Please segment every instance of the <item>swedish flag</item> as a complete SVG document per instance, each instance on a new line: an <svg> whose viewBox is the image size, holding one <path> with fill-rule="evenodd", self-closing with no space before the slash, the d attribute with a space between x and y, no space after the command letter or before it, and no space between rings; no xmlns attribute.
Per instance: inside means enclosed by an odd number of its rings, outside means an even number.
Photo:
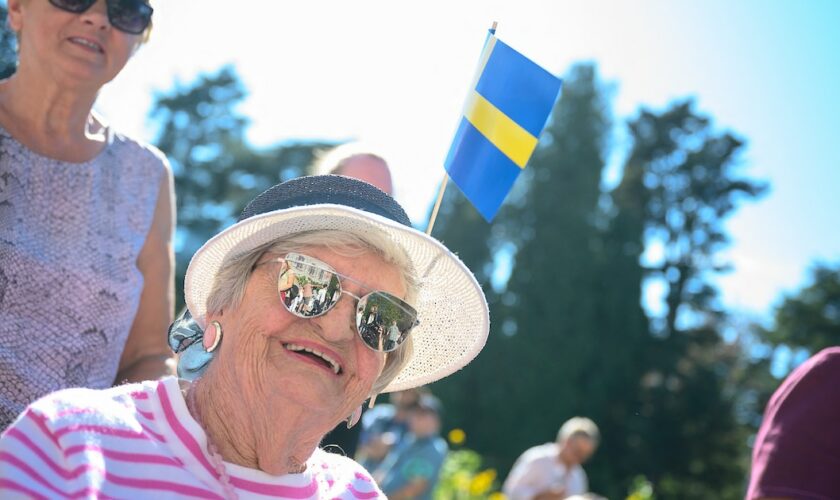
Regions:
<svg viewBox="0 0 840 500"><path fill-rule="evenodd" d="M462 117L445 162L445 170L487 221L492 220L522 169L524 168L536 147L541 132L559 94L562 81L496 38L491 29L481 55L478 69L465 104Z"/></svg>

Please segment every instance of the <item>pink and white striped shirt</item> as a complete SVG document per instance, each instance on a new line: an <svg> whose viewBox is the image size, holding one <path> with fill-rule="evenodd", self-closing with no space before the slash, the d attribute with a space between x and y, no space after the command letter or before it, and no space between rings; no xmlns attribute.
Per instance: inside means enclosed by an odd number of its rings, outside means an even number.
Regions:
<svg viewBox="0 0 840 500"><path fill-rule="evenodd" d="M195 498L224 499L224 489L206 448L206 434L188 411L176 378L117 387L105 390L71 389L56 392L33 403L0 438L0 498L154 498L158 500L172 498ZM317 449L308 460L305 473L272 476L262 471L225 463L231 482L240 498L349 499L385 498L370 476L360 465L348 458Z"/></svg>

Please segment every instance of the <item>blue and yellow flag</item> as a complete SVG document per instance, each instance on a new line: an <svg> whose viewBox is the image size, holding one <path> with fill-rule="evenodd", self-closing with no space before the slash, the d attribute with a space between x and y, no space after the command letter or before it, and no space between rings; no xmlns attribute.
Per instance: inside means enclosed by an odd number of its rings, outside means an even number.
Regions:
<svg viewBox="0 0 840 500"><path fill-rule="evenodd" d="M488 222L493 219L520 172L526 165L536 147L540 135L560 91L562 81L496 38L491 29L481 55L478 69L465 104L462 117L445 162L446 172Z"/></svg>

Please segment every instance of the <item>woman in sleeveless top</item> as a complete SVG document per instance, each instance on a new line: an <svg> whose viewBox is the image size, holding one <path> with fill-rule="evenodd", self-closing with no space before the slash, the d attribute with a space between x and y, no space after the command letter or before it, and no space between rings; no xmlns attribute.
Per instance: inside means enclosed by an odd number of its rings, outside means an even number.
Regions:
<svg viewBox="0 0 840 500"><path fill-rule="evenodd" d="M116 133L92 109L100 88L120 72L135 50L145 41L151 26L152 7L143 0L8 0L8 22L20 42L17 73L0 83L0 429L7 427L28 403L49 392L68 387L104 388L119 383L157 378L170 372L166 333L173 311L173 189L171 172L164 156L157 150Z"/></svg>

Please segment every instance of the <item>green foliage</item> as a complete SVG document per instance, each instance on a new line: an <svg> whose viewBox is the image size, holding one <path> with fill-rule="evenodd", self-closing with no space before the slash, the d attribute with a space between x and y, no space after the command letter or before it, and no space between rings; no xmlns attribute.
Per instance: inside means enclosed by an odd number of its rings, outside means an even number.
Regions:
<svg viewBox="0 0 840 500"><path fill-rule="evenodd" d="M811 272L811 283L794 295L786 298L776 312L774 328L763 332L763 339L774 346L785 345L794 348L806 348L811 354L827 347L840 345L840 265L817 264Z"/></svg>
<svg viewBox="0 0 840 500"><path fill-rule="evenodd" d="M637 476L633 481L626 500L655 500L656 498L652 484L645 476Z"/></svg>
<svg viewBox="0 0 840 500"><path fill-rule="evenodd" d="M658 331L664 336L677 331L680 315L714 313L716 292L708 282L708 273L724 271L725 267L717 262L716 254L729 242L722 221L736 209L738 200L753 198L763 193L766 188L763 184L736 176L734 171L739 166L738 158L744 142L729 133L718 134L712 127L710 118L694 113L692 100L674 104L661 115L643 109L639 117L629 124L634 146L624 171L637 174L644 187L643 194L646 238L655 240L663 246L662 257L649 268L653 278L664 280L667 285L667 316Z"/></svg>
<svg viewBox="0 0 840 500"><path fill-rule="evenodd" d="M738 416L754 430L759 427L766 403L780 382L771 375L770 367L774 366L774 373L786 374L808 355L812 355L825 348L840 345L840 264L818 263L811 269L809 284L798 291L786 297L776 310L773 326L751 325L747 335L753 346L763 353L739 364L736 382L739 401Z"/></svg>
<svg viewBox="0 0 840 500"><path fill-rule="evenodd" d="M461 500L500 499L505 497L498 492L499 486L496 469L482 469L483 460L481 456L473 450L462 448L449 452L441 468L439 479L432 497L438 500Z"/></svg>
<svg viewBox="0 0 840 500"><path fill-rule="evenodd" d="M0 5L0 79L4 79L14 73L17 65L17 51L16 53L17 41L15 35L8 26L7 17L8 12L5 5Z"/></svg>

